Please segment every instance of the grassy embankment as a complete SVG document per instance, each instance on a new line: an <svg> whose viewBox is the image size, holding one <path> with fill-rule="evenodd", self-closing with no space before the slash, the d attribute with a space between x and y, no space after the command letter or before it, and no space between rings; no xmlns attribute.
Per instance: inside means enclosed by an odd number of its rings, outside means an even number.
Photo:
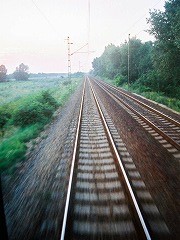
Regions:
<svg viewBox="0 0 180 240"><path fill-rule="evenodd" d="M18 82L12 81L0 84L0 171L7 169L14 165L17 161L24 160L27 148L27 143L32 139L37 137L44 128L45 125L49 123L53 116L53 114L59 106L62 106L68 99L71 94L76 88L81 79L72 79L72 83L70 85L66 80L55 78L49 78L47 79L32 79L26 82Z"/></svg>
<svg viewBox="0 0 180 240"><path fill-rule="evenodd" d="M148 99L152 100L156 102L164 105L178 112L180 112L180 99L175 98L171 98L164 95L164 93L160 92L155 92L150 90L150 89L143 86L139 84L135 83L130 85L129 90L127 84L123 84L123 85L119 87L121 87L126 90L128 90L132 92L140 95ZM117 86L115 80L110 80L106 78L104 78L102 79L109 83L114 85Z"/></svg>

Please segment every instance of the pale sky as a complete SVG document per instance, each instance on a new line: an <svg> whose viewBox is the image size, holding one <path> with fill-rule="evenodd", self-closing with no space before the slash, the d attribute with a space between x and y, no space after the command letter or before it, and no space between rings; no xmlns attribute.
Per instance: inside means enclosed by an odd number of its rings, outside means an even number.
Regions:
<svg viewBox="0 0 180 240"><path fill-rule="evenodd" d="M87 54L88 48L87 46L80 50L81 53L76 53L71 56L71 62L72 72L81 71L88 71L91 67L91 63L95 57L99 57L103 53L105 46L111 43L119 45L127 39L129 32L133 37L135 35L143 41L153 40L153 38L143 30L149 29L145 19L149 16L149 9L157 9L164 10L163 6L166 0L0 0L0 19L1 25L0 48L0 65L4 64L8 70L8 73L12 73L21 62L29 66L29 71L34 73L43 72L67 72L67 42L64 40L69 36L72 43L71 48L72 53L87 43L89 38L89 49L93 53ZM90 3L90 12L89 10L88 3Z"/></svg>

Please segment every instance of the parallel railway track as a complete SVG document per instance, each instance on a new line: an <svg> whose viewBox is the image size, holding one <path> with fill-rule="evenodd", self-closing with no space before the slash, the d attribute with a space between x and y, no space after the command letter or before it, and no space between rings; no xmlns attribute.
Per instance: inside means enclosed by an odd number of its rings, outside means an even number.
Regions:
<svg viewBox="0 0 180 240"><path fill-rule="evenodd" d="M130 110L131 111L134 118L142 124L146 124L145 128L157 139L166 147L167 145L168 151L173 152L175 156L179 156L180 146L180 122L151 107L128 94L116 87L112 86L109 84L93 79L93 82L100 87L100 88L126 108Z"/></svg>
<svg viewBox="0 0 180 240"><path fill-rule="evenodd" d="M61 234L61 240L66 239L127 239L151 239L150 233L142 212L139 206L125 170L122 163L114 142L91 84L86 80L84 87L75 142L68 189Z"/></svg>

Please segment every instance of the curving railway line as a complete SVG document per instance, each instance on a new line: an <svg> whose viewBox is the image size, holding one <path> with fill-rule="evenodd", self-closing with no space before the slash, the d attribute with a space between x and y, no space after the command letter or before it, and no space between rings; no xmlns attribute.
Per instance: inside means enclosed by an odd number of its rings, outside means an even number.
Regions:
<svg viewBox="0 0 180 240"><path fill-rule="evenodd" d="M127 110L133 118L137 121L153 136L165 147L166 147L169 152L173 153L175 157L180 158L180 117L178 120L171 117L161 112L154 107L148 105L142 101L138 100L137 98L118 88L106 83L102 81L98 81L93 78L93 83L97 85L105 92L122 106Z"/></svg>

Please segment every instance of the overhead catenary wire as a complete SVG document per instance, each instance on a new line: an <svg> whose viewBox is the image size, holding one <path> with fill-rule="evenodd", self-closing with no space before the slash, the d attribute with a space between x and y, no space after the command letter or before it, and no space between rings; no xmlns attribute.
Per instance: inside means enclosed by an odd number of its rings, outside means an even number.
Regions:
<svg viewBox="0 0 180 240"><path fill-rule="evenodd" d="M87 23L87 44L86 44L71 54L72 56L75 53L85 53L85 51L81 52L79 52L80 49L86 46L87 46L87 65L89 61L89 56L92 51L90 51L90 34L91 16L91 1L89 0L87 0L87 10L88 14ZM59 33L57 32L57 28L55 27L41 8L37 3L37 1L33 0L31 0L32 3L42 17L47 23L50 27L53 32L55 32L59 37ZM128 28L127 29L122 35L124 35L131 32L129 31L140 21L147 15L147 14L148 13L144 14L140 17ZM159 0L150 8L152 8L159 4L163 0ZM143 30L139 31L138 32L137 30L138 34L132 34L136 36Z"/></svg>
<svg viewBox="0 0 180 240"><path fill-rule="evenodd" d="M59 35L56 28L55 28L51 22L40 8L35 2L36 1L32 0L31 1L40 14L48 24L50 26L52 31Z"/></svg>
<svg viewBox="0 0 180 240"><path fill-rule="evenodd" d="M75 53L79 53L77 52L89 44L87 43L72 53L70 54L73 55Z"/></svg>
<svg viewBox="0 0 180 240"><path fill-rule="evenodd" d="M122 36L130 32L131 29L140 21L148 14L146 13L144 14L135 21L122 35ZM160 0L156 2L151 8L153 8L159 4L162 0ZM138 33L138 35L141 31L145 31L144 30L140 30ZM137 35L136 33L135 35Z"/></svg>

